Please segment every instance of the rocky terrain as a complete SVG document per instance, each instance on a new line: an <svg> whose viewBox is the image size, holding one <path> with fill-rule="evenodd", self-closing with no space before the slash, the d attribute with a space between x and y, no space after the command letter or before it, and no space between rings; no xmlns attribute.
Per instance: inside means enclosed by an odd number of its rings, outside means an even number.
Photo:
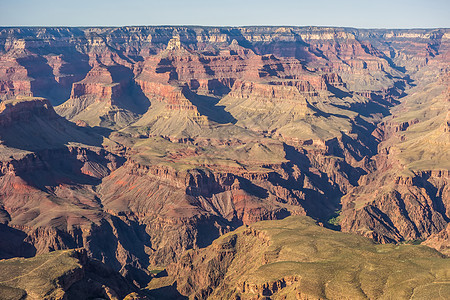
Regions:
<svg viewBox="0 0 450 300"><path fill-rule="evenodd" d="M449 89L450 29L378 30L314 27L165 27L81 28L0 28L0 259L29 258L58 250L83 248L88 258L106 264L119 277L138 288L161 285L161 289L170 288L176 297L216 295L221 298L226 289L218 278L212 285L210 270L195 271L202 280L197 287L178 278L180 272L190 272L199 266L187 268L185 255L214 255L219 237L242 226L251 226L258 221L283 219L289 216L308 216L326 227L364 236L382 244L423 243L445 254L449 253L450 194L449 189L450 134ZM300 296L338 298L337 292L295 283ZM165 269L169 272L161 284L156 282L152 270ZM224 275L235 258L233 254L218 267ZM385 285L385 292L373 295L365 289L358 295L379 298L392 287ZM420 246L418 251L427 258L440 256ZM371 246L376 248L367 239L350 235L352 239ZM296 273L286 279L277 275L276 280L292 281L302 275ZM252 282L237 288L261 290ZM409 290L398 297L410 297ZM448 277L442 281L448 288ZM424 264L419 273L427 270Z"/></svg>
<svg viewBox="0 0 450 300"><path fill-rule="evenodd" d="M1 272L0 283L0 294L2 299L86 299L90 297L94 297L106 299L123 299L127 294L131 294L137 289L123 278L107 266L98 261L89 260L84 250L63 250L49 253L26 259L22 258L16 258L0 261L0 268Z"/></svg>
<svg viewBox="0 0 450 300"><path fill-rule="evenodd" d="M316 225L306 217L289 217L280 221L263 221L239 229L223 236L206 248L198 250L189 250L180 260L178 264L170 267L169 271L177 282L179 290L195 299L263 299L267 297L274 299L405 299L444 298L448 295L450 286L448 273L450 261L438 252L425 246L377 244L370 240L359 236L332 231ZM162 278L156 278L152 284L163 283Z"/></svg>

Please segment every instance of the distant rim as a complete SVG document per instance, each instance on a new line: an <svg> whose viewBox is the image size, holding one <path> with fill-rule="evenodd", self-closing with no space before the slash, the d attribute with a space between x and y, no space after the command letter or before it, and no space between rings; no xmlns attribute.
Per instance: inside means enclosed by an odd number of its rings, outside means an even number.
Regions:
<svg viewBox="0 0 450 300"><path fill-rule="evenodd" d="M96 28L109 29L132 28L206 28L272 28L286 28L315 29L313 28L322 29L333 29L356 30L399 30L403 31L414 30L450 30L450 27L428 27L406 28L365 28L353 27L331 26L312 26L304 25L306 26L292 25L256 25L234 26L228 26L222 25L218 26L202 25L169 25L135 25L113 26L97 26L93 25L74 26L64 26L36 25L30 26L26 25L24 26L20 25L16 26L13 25L9 26L0 26L1 29L10 28L27 28L31 29L46 28L74 28L83 29Z"/></svg>

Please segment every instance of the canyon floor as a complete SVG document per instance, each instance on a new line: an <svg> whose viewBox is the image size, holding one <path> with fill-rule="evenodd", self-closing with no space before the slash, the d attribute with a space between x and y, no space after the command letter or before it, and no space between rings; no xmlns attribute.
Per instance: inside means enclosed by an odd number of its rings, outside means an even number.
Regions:
<svg viewBox="0 0 450 300"><path fill-rule="evenodd" d="M450 185L450 29L416 29L404 30L313 27L234 27L156 26L109 28L0 28L0 274L0 299L325 299L444 299L450 293Z"/></svg>

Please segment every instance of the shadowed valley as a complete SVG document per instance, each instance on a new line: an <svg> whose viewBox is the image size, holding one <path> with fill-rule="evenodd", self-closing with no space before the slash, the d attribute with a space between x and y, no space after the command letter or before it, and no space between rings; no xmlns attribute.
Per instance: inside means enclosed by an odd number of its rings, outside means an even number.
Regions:
<svg viewBox="0 0 450 300"><path fill-rule="evenodd" d="M450 33L449 29L374 30L316 27L163 27L79 28L0 28L0 260L0 269L22 262L30 268L44 260L62 259L63 270L37 290L20 280L0 279L0 291L12 299L78 297L89 280L94 282L91 297L141 299L178 298L280 299L294 294L301 298L383 298L393 293L403 299L448 293L450 283L448 275L450 204L449 182L450 140L449 87ZM391 275L393 266L408 275ZM106 279L94 269L108 268ZM295 236L286 245L284 236ZM349 293L339 290L338 286L345 286ZM13 276L28 272L26 267ZM240 271L245 261L252 261Z"/></svg>

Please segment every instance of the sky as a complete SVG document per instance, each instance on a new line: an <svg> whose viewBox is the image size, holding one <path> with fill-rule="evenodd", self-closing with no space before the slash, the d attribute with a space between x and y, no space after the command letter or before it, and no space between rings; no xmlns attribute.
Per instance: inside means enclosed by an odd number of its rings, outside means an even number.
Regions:
<svg viewBox="0 0 450 300"><path fill-rule="evenodd" d="M365 28L450 28L450 0L305 0L224 0L220 1L206 0L126 0L122 1L116 0L0 0L0 26L122 26L145 25L188 25L221 26L276 25L305 26L331 26Z"/></svg>

